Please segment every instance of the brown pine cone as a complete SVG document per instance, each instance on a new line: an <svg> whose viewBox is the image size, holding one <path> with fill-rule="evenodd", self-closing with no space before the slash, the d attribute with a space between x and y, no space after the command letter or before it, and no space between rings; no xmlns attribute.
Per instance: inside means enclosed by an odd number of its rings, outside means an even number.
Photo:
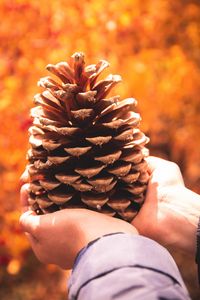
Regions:
<svg viewBox="0 0 200 300"><path fill-rule="evenodd" d="M106 98L111 89L122 79L119 75L110 75L103 80L97 81L98 77L104 69L109 66L108 62L101 60L97 64L85 66L83 53L75 53L70 64L66 62L61 62L55 65L48 65L47 70L54 74L58 79L47 77L40 79L39 84L45 91L35 96L35 106L31 111L33 123L29 130L31 148L28 152L28 169L30 182L29 205L38 213L47 213L66 208L80 207L87 208L130 221L134 218L143 203L149 177L145 157L149 151L144 147L149 139L139 130L140 115L132 111L138 102L134 99L130 98L120 101L120 96L114 96L110 98Z"/></svg>

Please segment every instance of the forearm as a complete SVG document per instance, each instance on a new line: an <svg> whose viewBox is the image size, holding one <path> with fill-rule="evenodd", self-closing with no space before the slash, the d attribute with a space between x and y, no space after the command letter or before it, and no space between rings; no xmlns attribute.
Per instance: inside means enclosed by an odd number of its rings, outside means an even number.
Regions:
<svg viewBox="0 0 200 300"><path fill-rule="evenodd" d="M115 235L106 236L98 240L88 247L83 250L79 255L70 279L69 286L69 299L75 299L88 300L93 299L97 300L108 299L116 299L125 300L133 299L137 300L146 299L158 299L163 298L168 299L169 294L173 299L189 299L188 295L177 268L172 258L165 249L155 242L141 236L126 234L113 234Z"/></svg>

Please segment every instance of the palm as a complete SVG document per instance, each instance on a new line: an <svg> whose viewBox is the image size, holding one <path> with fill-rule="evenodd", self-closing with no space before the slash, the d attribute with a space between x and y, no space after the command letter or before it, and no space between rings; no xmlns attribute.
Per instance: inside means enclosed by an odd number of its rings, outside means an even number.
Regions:
<svg viewBox="0 0 200 300"><path fill-rule="evenodd" d="M152 172L152 175L148 187L145 202L139 213L133 221L132 224L138 229L140 233L157 241L164 245L168 244L168 237L173 229L170 225L177 221L178 216L175 212L180 203L176 203L176 199L172 195L173 193L177 193L179 188L182 188L184 185L183 179L180 171L177 165L161 159L153 157L149 157L148 162Z"/></svg>

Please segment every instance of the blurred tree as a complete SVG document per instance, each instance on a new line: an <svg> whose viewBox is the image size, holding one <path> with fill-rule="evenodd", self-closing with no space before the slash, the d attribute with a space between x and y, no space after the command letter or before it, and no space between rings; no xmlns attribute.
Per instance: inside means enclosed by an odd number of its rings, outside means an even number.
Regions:
<svg viewBox="0 0 200 300"><path fill-rule="evenodd" d="M74 51L83 51L86 55L87 62L91 63L103 58L108 60L111 64L110 72L122 74L124 81L116 90L122 97L133 96L139 99L139 109L143 118L142 127L151 137L150 147L154 153L178 162L182 168L187 184L196 191L200 193L200 138L199 134L200 122L200 54L200 0L122 0L116 1L96 0L75 1L69 0L49 1L47 6L46 0L0 0L0 17L1 21L0 34L1 45L0 52L0 107L1 119L0 142L0 173L1 179L0 202L1 225L3 229L0 244L0 264L8 263L11 258L20 260L24 251L28 246L20 232L17 223L17 219L19 215L18 191L19 187L18 179L26 164L25 158L28 139L27 130L30 124L29 115L29 110L32 105L33 95L37 92L36 83L39 78L46 75L45 65L67 59ZM17 249L12 247L13 239L16 243ZM8 255L5 259L5 248Z"/></svg>

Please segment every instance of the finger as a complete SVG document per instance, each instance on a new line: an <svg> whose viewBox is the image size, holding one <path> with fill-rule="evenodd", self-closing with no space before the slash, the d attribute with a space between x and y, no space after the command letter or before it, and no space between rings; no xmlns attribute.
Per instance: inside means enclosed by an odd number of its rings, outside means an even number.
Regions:
<svg viewBox="0 0 200 300"><path fill-rule="evenodd" d="M21 215L19 222L22 229L24 231L28 233L29 233L35 237L37 233L37 230L39 226L40 222L40 216L36 215L34 211L28 210L30 211L27 211Z"/></svg>
<svg viewBox="0 0 200 300"><path fill-rule="evenodd" d="M165 160L164 159L152 156L149 156L144 159L146 160L148 164L149 170L151 173L156 169L165 167L168 162L169 164L169 161Z"/></svg>
<svg viewBox="0 0 200 300"><path fill-rule="evenodd" d="M27 211L29 207L28 200L28 194L29 184L25 184L21 187L20 194L20 201L22 209L22 213L23 212Z"/></svg>
<svg viewBox="0 0 200 300"><path fill-rule="evenodd" d="M25 233L25 234L30 243L32 248L34 249L35 247L38 243L39 242L37 238L31 234L26 232Z"/></svg>
<svg viewBox="0 0 200 300"><path fill-rule="evenodd" d="M21 186L29 181L29 178L28 169L26 168L21 176L19 180L20 186Z"/></svg>

